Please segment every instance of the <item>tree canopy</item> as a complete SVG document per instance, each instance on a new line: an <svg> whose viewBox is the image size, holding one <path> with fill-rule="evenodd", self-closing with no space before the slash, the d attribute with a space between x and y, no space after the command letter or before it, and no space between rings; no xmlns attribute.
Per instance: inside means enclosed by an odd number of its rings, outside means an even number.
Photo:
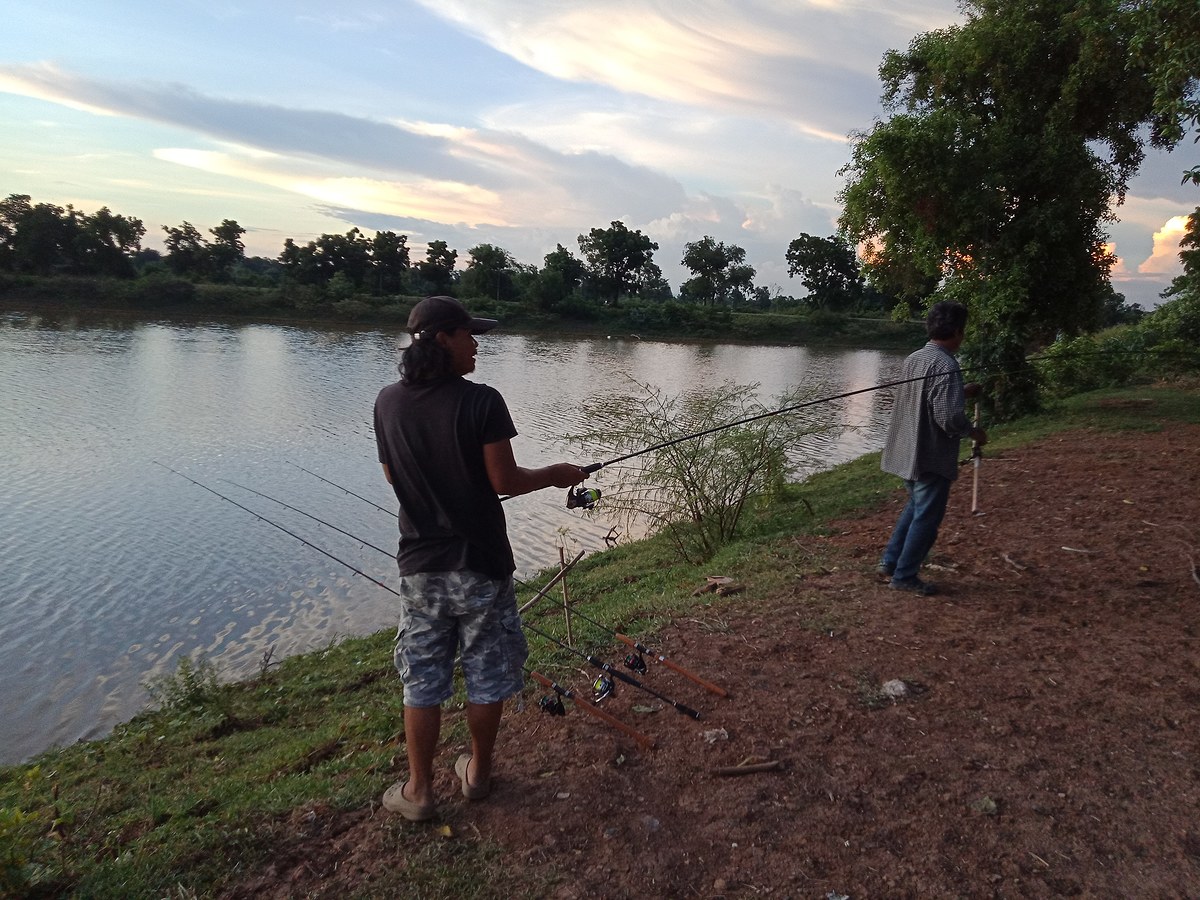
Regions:
<svg viewBox="0 0 1200 900"><path fill-rule="evenodd" d="M662 278L661 270L653 261L653 254L660 246L638 231L630 231L622 221L613 221L607 229L592 228L587 235L579 235L577 239L591 279L599 295L614 304L623 294L639 292Z"/></svg>
<svg viewBox="0 0 1200 900"><path fill-rule="evenodd" d="M1022 366L1026 347L1097 325L1111 291L1107 278L1113 262L1104 228L1143 158L1144 124L1162 120L1153 105L1155 91L1149 72L1131 64L1135 20L1121 0L964 0L965 23L918 36L906 52L888 52L880 68L884 104L892 115L865 134L856 135L841 198L845 208L839 223L848 237L864 246L864 268L875 286L902 297L930 279L941 284L934 299L960 299L972 310L973 359L1006 371ZM1034 397L1031 379L992 393L1005 415L1028 409ZM1169 140L1158 130L1149 139L1160 144Z"/></svg>
<svg viewBox="0 0 1200 900"><path fill-rule="evenodd" d="M0 203L0 270L46 275L57 273L114 277L131 277L136 273L131 259L138 251L145 232L144 224L138 219L115 214L104 206L91 216L73 208L43 203L33 204L30 195L11 194Z"/></svg>
<svg viewBox="0 0 1200 900"><path fill-rule="evenodd" d="M814 307L822 309L846 309L858 303L862 297L865 286L854 250L846 240L838 235L822 238L803 233L790 243L785 255L790 277L798 276L809 293L805 299Z"/></svg>
<svg viewBox="0 0 1200 900"><path fill-rule="evenodd" d="M727 245L706 235L700 240L686 244L681 263L693 273L693 277L682 285L680 295L682 299L693 300L703 305L743 305L749 302L754 292L753 279L756 273L754 268L745 263L746 251L737 245Z"/></svg>

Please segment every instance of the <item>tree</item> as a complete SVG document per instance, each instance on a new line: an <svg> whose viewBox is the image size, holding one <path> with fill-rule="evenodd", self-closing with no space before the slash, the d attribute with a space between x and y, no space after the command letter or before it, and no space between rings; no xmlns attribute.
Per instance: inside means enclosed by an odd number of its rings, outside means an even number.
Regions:
<svg viewBox="0 0 1200 900"><path fill-rule="evenodd" d="M175 274L184 277L201 278L207 273L209 260L207 243L196 227L185 220L179 227L162 226L167 235L164 244L167 251L166 264Z"/></svg>
<svg viewBox="0 0 1200 900"><path fill-rule="evenodd" d="M358 228L353 228L344 235L323 234L302 248L291 239L286 239L279 261L288 277L298 283L325 287L337 274L344 276L343 283L348 281L351 287L356 290L362 288L372 266L371 252L372 242L367 240Z"/></svg>
<svg viewBox="0 0 1200 900"><path fill-rule="evenodd" d="M42 275L48 275L71 266L69 254L73 249L79 228L77 215L71 207L64 208L44 203L32 204L30 196L12 194L0 206L0 264L13 271Z"/></svg>
<svg viewBox="0 0 1200 900"><path fill-rule="evenodd" d="M1133 22L1119 0L965 0L966 23L916 37L906 53L889 52L879 68L890 118L854 140L840 224L849 239L866 245L864 268L874 285L898 295L897 284L876 281L883 274L913 285L930 278L941 284L934 299L959 299L973 309L969 361L1005 371L1023 367L1026 347L1096 326L1109 291L1108 274L1113 262L1102 227L1142 159L1144 135L1138 130L1151 116L1152 87L1145 71L1128 69ZM1031 374L1004 387L1001 418L1035 407L1037 399Z"/></svg>
<svg viewBox="0 0 1200 900"><path fill-rule="evenodd" d="M682 264L693 272L693 277L682 286L680 292L681 297L709 306L720 304L733 306L748 303L753 292L754 269L745 264L745 250L735 245L728 246L706 235L700 241L686 243Z"/></svg>
<svg viewBox="0 0 1200 900"><path fill-rule="evenodd" d="M467 251L470 259L460 281L459 291L462 295L468 297L486 297L497 300L511 300L514 295L514 276L516 272L516 263L511 254L501 248L488 244L481 244Z"/></svg>
<svg viewBox="0 0 1200 900"><path fill-rule="evenodd" d="M371 255L376 291L380 294L389 294L398 293L403 289L404 277L410 266L409 251L407 245L407 236L388 231L376 232L371 248Z"/></svg>
<svg viewBox="0 0 1200 900"><path fill-rule="evenodd" d="M215 239L207 246L208 262L208 273L215 281L228 281L234 268L244 261L244 244L241 239L247 231L234 220L226 219L218 227L209 230Z"/></svg>
<svg viewBox="0 0 1200 900"><path fill-rule="evenodd" d="M323 234L316 240L315 253L316 263L320 276L320 283L327 284L335 275L342 274L357 289L363 286L371 267L371 260L370 256L371 244L358 228L353 228L344 235Z"/></svg>
<svg viewBox="0 0 1200 900"><path fill-rule="evenodd" d="M444 294L452 292L458 251L448 248L446 241L434 240L427 244L425 260L417 264L418 273L429 285L431 294Z"/></svg>
<svg viewBox="0 0 1200 900"><path fill-rule="evenodd" d="M1151 312L1146 318L1151 328L1163 339L1171 343L1172 347L1194 355L1197 346L1200 342L1200 206L1188 218L1179 256L1184 268L1183 273L1172 280L1171 286L1161 295L1168 300Z"/></svg>
<svg viewBox="0 0 1200 900"><path fill-rule="evenodd" d="M864 284L853 248L844 238L835 235L825 239L803 233L790 243L785 255L790 277L801 277L801 282L810 293L805 299L813 306L820 309L847 309L857 304L863 296Z"/></svg>
<svg viewBox="0 0 1200 900"><path fill-rule="evenodd" d="M291 237L285 239L283 250L278 258L286 278L298 284L307 285L321 284L321 274L317 263L316 252L316 242L311 242L305 246L297 245Z"/></svg>
<svg viewBox="0 0 1200 900"><path fill-rule="evenodd" d="M577 239L590 277L599 295L614 305L623 294L637 293L645 286L662 277L661 269L653 262L653 253L660 246L638 231L630 231L621 221L613 221L608 229L591 229L587 235L579 235Z"/></svg>
<svg viewBox="0 0 1200 900"><path fill-rule="evenodd" d="M1132 67L1149 69L1154 92L1153 108L1158 136L1164 145L1172 146L1182 140L1189 129L1195 132L1193 142L1200 142L1200 13L1200 6L1193 0L1131 0L1136 28L1132 44ZM1193 166L1184 172L1183 180L1200 185L1200 166Z"/></svg>
<svg viewBox="0 0 1200 900"><path fill-rule="evenodd" d="M530 298L537 307L544 310L554 309L579 288L586 275L586 266L561 244L557 244L555 250L544 257L543 266L530 287Z"/></svg>

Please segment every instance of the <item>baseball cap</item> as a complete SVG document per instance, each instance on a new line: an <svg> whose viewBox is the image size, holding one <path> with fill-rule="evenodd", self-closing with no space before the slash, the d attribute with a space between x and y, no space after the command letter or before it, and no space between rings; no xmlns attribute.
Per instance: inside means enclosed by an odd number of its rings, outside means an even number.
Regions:
<svg viewBox="0 0 1200 900"><path fill-rule="evenodd" d="M407 330L416 338L431 337L442 331L448 331L460 328L468 328L472 334L482 334L499 325L497 320L484 318L472 317L465 307L455 298L443 295L425 297L413 307L407 322Z"/></svg>

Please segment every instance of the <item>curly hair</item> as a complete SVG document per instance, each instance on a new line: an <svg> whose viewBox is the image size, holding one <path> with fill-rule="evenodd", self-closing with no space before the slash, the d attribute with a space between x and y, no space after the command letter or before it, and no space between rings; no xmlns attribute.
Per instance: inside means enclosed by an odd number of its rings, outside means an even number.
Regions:
<svg viewBox="0 0 1200 900"><path fill-rule="evenodd" d="M406 384L437 379L453 374L451 354L436 340L434 335L426 338L415 339L402 352L398 368L401 382Z"/></svg>
<svg viewBox="0 0 1200 900"><path fill-rule="evenodd" d="M964 305L951 301L944 301L933 304L926 318L926 328L929 338L936 340L946 340L952 338L961 331L965 330L968 316L968 310Z"/></svg>

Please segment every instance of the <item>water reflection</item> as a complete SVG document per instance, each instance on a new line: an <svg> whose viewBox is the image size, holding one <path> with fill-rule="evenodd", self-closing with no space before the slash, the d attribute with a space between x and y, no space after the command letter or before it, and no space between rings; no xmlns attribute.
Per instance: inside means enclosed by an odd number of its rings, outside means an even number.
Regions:
<svg viewBox="0 0 1200 900"><path fill-rule="evenodd" d="M5 386L0 436L0 643L6 662L1 707L0 761L15 762L51 745L100 735L145 705L144 679L173 671L181 654L207 653L229 677L252 675L269 647L279 656L322 646L339 635L368 633L393 625L392 596L279 531L154 464L174 467L387 583L395 566L385 555L230 483L241 483L315 515L384 549L396 544L396 518L298 470L302 465L390 510L396 505L376 460L370 412L377 391L396 377L396 341L393 333L212 322L190 324L8 314L0 317L0 382ZM833 394L887 380L899 361L889 354L643 341L554 339L492 333L480 341L477 378L505 394L520 432L514 443L519 462L536 466L563 458L602 462L602 448L567 450L563 438L593 428L593 400L629 390L630 379L673 391L732 383L757 383L764 402L797 384ZM561 491L546 491L505 504L521 575L555 563L563 540L570 551L601 548L610 522L566 511ZM842 415L856 430L792 451L810 467L822 467L877 447L888 399L876 391L845 400Z"/></svg>

